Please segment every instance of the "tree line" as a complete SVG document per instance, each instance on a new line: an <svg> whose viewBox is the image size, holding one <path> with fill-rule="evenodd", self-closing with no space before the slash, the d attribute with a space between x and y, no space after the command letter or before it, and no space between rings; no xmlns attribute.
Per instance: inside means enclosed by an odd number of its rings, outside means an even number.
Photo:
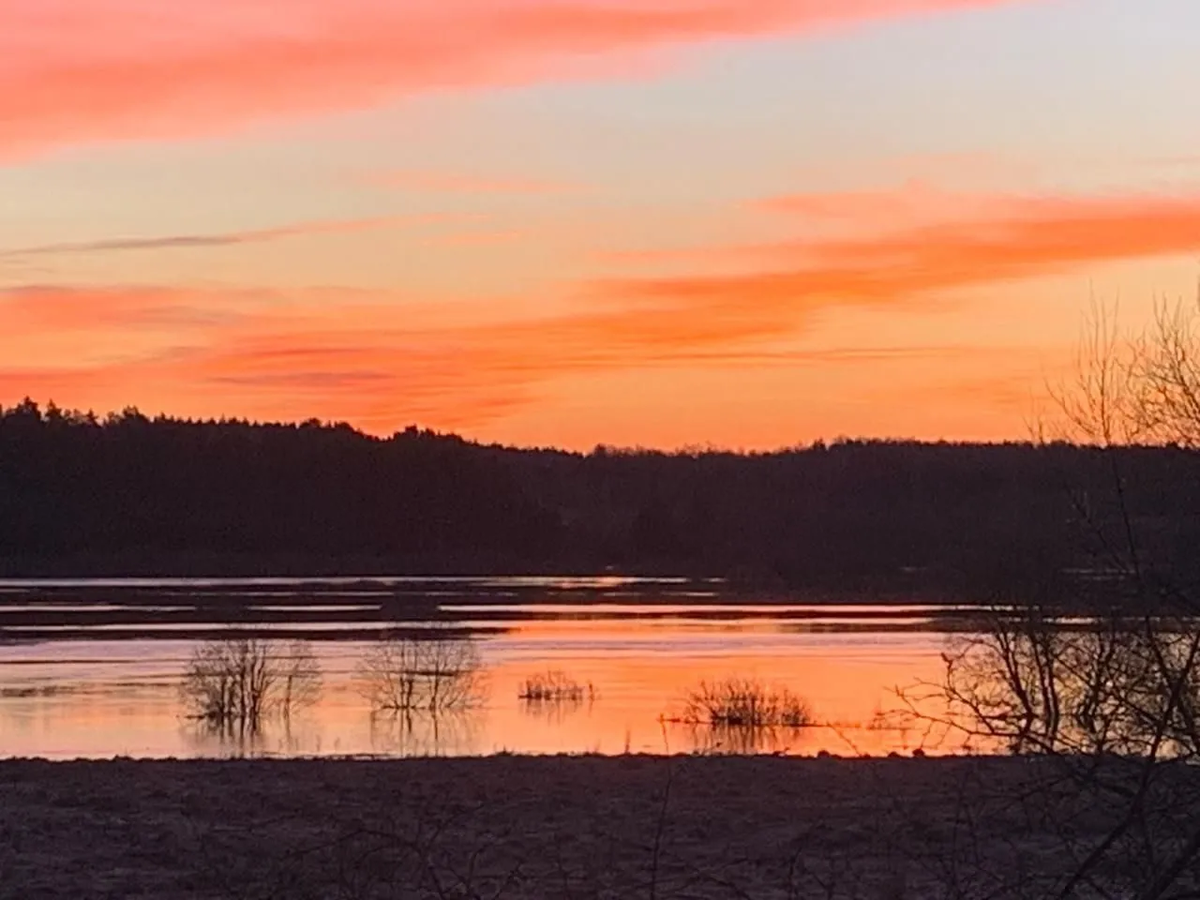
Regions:
<svg viewBox="0 0 1200 900"><path fill-rule="evenodd" d="M1181 577L1196 564L1190 551L1200 530L1200 487L1195 450L1173 445L1106 447L1068 443L969 444L842 440L767 453L707 451L669 453L599 447L588 454L487 445L412 427L380 439L339 423L261 424L238 420L192 421L129 410L102 418L28 400L0 410L0 572L7 575L187 574L395 574L618 571L724 577L748 584L880 585L900 589L919 582L958 587L1013 573L1086 572L1102 566L1104 533L1134 521L1146 560ZM1119 508L1111 485L1116 464L1123 488Z"/></svg>

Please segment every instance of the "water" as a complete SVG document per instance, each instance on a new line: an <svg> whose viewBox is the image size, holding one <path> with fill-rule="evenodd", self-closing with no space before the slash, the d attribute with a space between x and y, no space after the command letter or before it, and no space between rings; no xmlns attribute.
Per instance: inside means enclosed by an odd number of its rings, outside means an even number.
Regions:
<svg viewBox="0 0 1200 900"><path fill-rule="evenodd" d="M897 726L892 713L903 707L894 689L940 678L947 633L967 622L974 608L909 604L817 604L740 598L717 582L612 578L408 578L0 581L0 756L85 757L225 756L247 753L289 755L690 752L717 751L872 753L909 752L922 742L922 734ZM259 634L309 638L325 681L320 701L285 723L271 722L254 738L230 739L215 735L185 717L179 694L180 677L198 640L225 633L233 625ZM421 631L447 627L476 639L485 667L483 703L466 713L404 718L371 715L357 666L382 629ZM663 721L679 712L686 692L701 681L743 676L788 688L809 700L817 727L731 735ZM525 678L560 669L596 693L578 702L532 705L517 698Z"/></svg>

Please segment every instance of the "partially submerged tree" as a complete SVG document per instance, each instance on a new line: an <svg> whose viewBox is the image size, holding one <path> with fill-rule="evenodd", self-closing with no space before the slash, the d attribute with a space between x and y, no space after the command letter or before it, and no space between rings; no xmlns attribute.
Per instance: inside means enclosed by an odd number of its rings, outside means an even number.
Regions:
<svg viewBox="0 0 1200 900"><path fill-rule="evenodd" d="M196 647L188 664L181 688L185 704L193 717L221 731L253 732L258 730L266 719L272 716L290 717L293 710L316 703L321 691L320 667L306 642L296 641L289 643L251 638L231 638L206 642Z"/></svg>
<svg viewBox="0 0 1200 900"><path fill-rule="evenodd" d="M482 691L482 663L477 646L473 640L432 635L424 638L388 637L375 644L368 652L358 667L362 692L375 712L402 712L425 711L435 713L467 707L478 701Z"/></svg>
<svg viewBox="0 0 1200 900"><path fill-rule="evenodd" d="M293 710L312 706L319 700L323 685L323 681L320 666L308 643L300 640L289 642L286 651L286 656L283 660L279 698L279 704L282 714L289 718Z"/></svg>

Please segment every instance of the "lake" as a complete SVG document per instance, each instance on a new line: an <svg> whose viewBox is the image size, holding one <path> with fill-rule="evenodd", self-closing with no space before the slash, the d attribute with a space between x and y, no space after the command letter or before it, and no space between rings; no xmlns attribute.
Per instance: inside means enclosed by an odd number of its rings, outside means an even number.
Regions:
<svg viewBox="0 0 1200 900"><path fill-rule="evenodd" d="M497 753L754 752L862 754L907 753L922 745L922 732L898 725L896 688L939 679L949 635L968 626L974 607L904 603L817 603L782 595L741 596L719 581L675 579L497 578L175 579L0 581L0 757L214 757L234 755L471 755ZM180 678L197 643L231 632L307 640L323 671L321 700L294 715L289 724L269 723L254 738L224 739L185 717L179 690ZM372 715L356 667L384 630L420 636L436 630L476 641L485 666L485 690L480 707L462 713L402 718ZM788 688L808 700L818 724L813 728L766 731L745 738L663 721L678 712L689 688L734 675ZM530 704L517 697L526 677L558 669L595 691L577 702Z"/></svg>

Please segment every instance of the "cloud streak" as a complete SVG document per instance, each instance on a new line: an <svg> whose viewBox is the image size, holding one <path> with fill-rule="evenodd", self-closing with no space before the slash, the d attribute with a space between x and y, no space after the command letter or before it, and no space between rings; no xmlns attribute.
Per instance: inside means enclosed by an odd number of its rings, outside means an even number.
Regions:
<svg viewBox="0 0 1200 900"><path fill-rule="evenodd" d="M1021 0L707 0L661 0L653 5L603 0L290 0L174 0L170 5L143 0L0 0L0 157L92 141L221 133L264 119L310 115L362 108L428 90L528 83L627 72L629 54L721 40L811 30L899 16L957 11L1013 3Z"/></svg>
<svg viewBox="0 0 1200 900"><path fill-rule="evenodd" d="M106 332L128 333L133 331L171 329L196 336L214 329L222 329L214 338L229 335L228 328L246 316L279 301L272 292L252 289L217 291L168 286L65 287L53 284L34 284L0 290L0 319L4 324L5 338L17 344L43 334L73 332L90 335Z"/></svg>
<svg viewBox="0 0 1200 900"><path fill-rule="evenodd" d="M896 195L878 194L880 215L869 215L868 195L787 197L766 206L806 215L815 205L825 214L833 210L870 221L878 232L864 237L807 239L750 245L708 247L641 256L641 260L673 262L753 261L758 268L736 274L675 276L629 280L610 286L612 294L656 304L671 303L697 309L748 308L785 311L823 298L835 297L844 305L875 304L952 289L1056 274L1085 264L1191 253L1200 247L1200 197L1144 195L1100 197L959 196L949 216L927 207L916 224L907 221L913 210L905 205L906 191ZM896 210L903 210L900 227L886 227Z"/></svg>
<svg viewBox="0 0 1200 900"><path fill-rule="evenodd" d="M287 226L207 234L193 234L105 239L87 241L50 243L0 250L0 260L17 260L33 257L97 253L118 253L173 249L215 248L271 242L295 237L317 235L350 234L384 229L411 222L413 218L395 217L379 217L359 219L310 221Z"/></svg>
<svg viewBox="0 0 1200 900"><path fill-rule="evenodd" d="M759 247L764 267L739 273L607 279L578 287L579 305L560 316L477 325L462 315L417 323L399 296L327 292L279 312L259 294L165 289L137 292L66 286L0 294L0 316L13 323L13 308L26 309L26 331L10 328L0 342L27 340L31 331L71 321L80 330L103 324L161 323L174 308L176 329L158 352L83 370L53 364L0 369L0 392L53 392L64 402L112 406L135 400L144 405L181 406L187 412L348 418L381 432L416 419L443 427L472 428L535 402L541 387L568 376L661 366L884 365L925 358L955 368L954 348L840 348L836 353L780 350L779 343L799 339L823 316L849 308L911 310L946 293L1069 272L1085 265L1190 252L1200 245L1200 198L1125 197L981 198L974 218L928 223L855 239L784 242ZM228 322L199 321L213 309L226 309ZM42 306L58 312L35 319Z"/></svg>

